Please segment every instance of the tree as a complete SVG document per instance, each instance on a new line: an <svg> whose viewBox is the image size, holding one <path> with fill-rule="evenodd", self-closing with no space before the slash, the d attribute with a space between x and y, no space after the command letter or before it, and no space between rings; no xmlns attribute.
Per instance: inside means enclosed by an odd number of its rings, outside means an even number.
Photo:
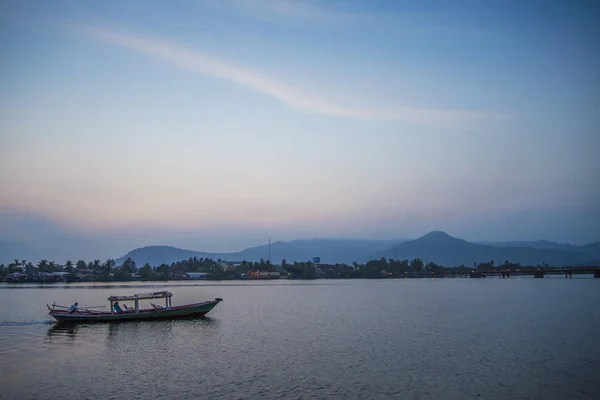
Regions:
<svg viewBox="0 0 600 400"><path fill-rule="evenodd" d="M365 278L374 279L381 278L383 269L384 271L387 267L387 260L383 257L378 260L371 260L366 263L363 268L361 268Z"/></svg>
<svg viewBox="0 0 600 400"><path fill-rule="evenodd" d="M92 270L95 272L101 272L103 269L102 265L100 261L101 260L94 260L92 263Z"/></svg>
<svg viewBox="0 0 600 400"><path fill-rule="evenodd" d="M66 272L70 273L70 274L74 272L73 262L71 260L67 260L65 264L65 268Z"/></svg>
<svg viewBox="0 0 600 400"><path fill-rule="evenodd" d="M410 269L414 272L418 272L419 274L422 270L424 265L423 261L419 258L414 258L410 263Z"/></svg>
<svg viewBox="0 0 600 400"><path fill-rule="evenodd" d="M25 270L27 274L33 274L35 271L35 265L33 263L29 262L28 261L26 267L25 265Z"/></svg>
<svg viewBox="0 0 600 400"><path fill-rule="evenodd" d="M128 257L123 263L120 268L122 272L127 273L134 273L137 271L135 262L132 258Z"/></svg>
<svg viewBox="0 0 600 400"><path fill-rule="evenodd" d="M49 269L49 264L47 260L45 259L41 260L40 260L37 265L37 268L39 272L50 272Z"/></svg>
<svg viewBox="0 0 600 400"><path fill-rule="evenodd" d="M139 272L142 280L149 280L153 277L153 273L152 268L149 263L147 263L141 268L140 268Z"/></svg>
<svg viewBox="0 0 600 400"><path fill-rule="evenodd" d="M76 264L76 269L78 270L87 269L87 265L85 261L81 260L78 260Z"/></svg>
<svg viewBox="0 0 600 400"><path fill-rule="evenodd" d="M163 263L158 267L157 272L159 276L160 279L165 280L169 280L171 276L171 273L169 265Z"/></svg>
<svg viewBox="0 0 600 400"><path fill-rule="evenodd" d="M104 280L108 280L110 279L110 275L112 271L115 266L115 262L114 259L107 259L102 265L102 272L103 278Z"/></svg>
<svg viewBox="0 0 600 400"><path fill-rule="evenodd" d="M48 272L56 272L60 270L60 266L58 265L53 261L52 261L48 263Z"/></svg>

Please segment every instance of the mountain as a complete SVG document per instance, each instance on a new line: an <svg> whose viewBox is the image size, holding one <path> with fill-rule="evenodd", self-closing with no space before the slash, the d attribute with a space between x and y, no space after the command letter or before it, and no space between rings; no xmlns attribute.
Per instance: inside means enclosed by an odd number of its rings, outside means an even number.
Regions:
<svg viewBox="0 0 600 400"><path fill-rule="evenodd" d="M430 262L446 266L472 265L475 263L488 262L492 260L497 264L501 264L508 260L512 262L518 262L524 265L536 265L544 263L551 265L567 265L589 263L598 257L593 254L582 251L566 251L549 248L537 248L521 246L499 245L491 245L472 243L451 236L444 232L435 231L415 240L404 242L382 252L376 253L369 258L389 257L393 253L397 259L408 259L421 258L425 263Z"/></svg>
<svg viewBox="0 0 600 400"><path fill-rule="evenodd" d="M356 261L360 261L367 254L385 249L404 241L400 239L394 240L364 240L342 239L311 239L307 240L294 240L286 242L280 241L271 244L271 260L278 262L285 258L288 262L310 260L316 256L321 258L321 262L329 264L336 263L345 263L350 264ZM268 245L264 245L244 250L238 253L232 253L231 257L236 260L248 260L257 261L261 258L267 259L269 250Z"/></svg>
<svg viewBox="0 0 600 400"><path fill-rule="evenodd" d="M567 244L557 243L546 240L539 240L537 241L519 241L497 242L479 242L476 244L481 244L499 247L527 247L535 249L550 250L570 251L579 252L585 252L582 246L573 245Z"/></svg>
<svg viewBox="0 0 600 400"><path fill-rule="evenodd" d="M134 260L139 267L147 263L153 266L157 266L164 263L166 264L170 264L177 261L186 260L193 257L202 258L211 258L218 259L215 254L201 252L176 248L177 247L165 246L148 246L146 247L138 248L131 251L126 255L115 260L116 264L119 265L123 263L125 259L130 258Z"/></svg>
<svg viewBox="0 0 600 400"><path fill-rule="evenodd" d="M271 243L271 259L273 263L279 263L283 259L289 262L310 260L314 257L320 257L322 263L350 263L362 261L366 255L381 251L404 241L403 239L387 240L330 239L309 239L307 240L279 241ZM155 266L164 263L170 263L187 259L191 257L221 259L232 261L260 261L261 258L265 260L269 259L269 245L264 245L245 249L241 251L232 253L211 253L180 249L168 246L150 246L136 249L115 261L119 266L127 257L131 257L138 265L149 264Z"/></svg>
<svg viewBox="0 0 600 400"><path fill-rule="evenodd" d="M317 239L282 241L271 243L271 259L273 263L280 263L283 258L289 262L310 260L316 256L321 257L321 262L325 264L363 262L383 257L387 258L408 259L420 258L425 262L433 262L446 266L472 265L476 263L493 261L497 264L501 264L508 260L512 262L519 262L523 265L536 265L544 263L551 265L569 265L590 263L600 259L600 242L594 243L584 246L568 246L546 241L524 242L508 242L489 244L473 243L453 237L442 231L433 231L420 238L408 241L400 239L390 240ZM269 259L269 245L263 245L229 253L214 253L186 250L168 246L151 246L139 248L116 260L118 265L130 256L139 266L148 263L154 267L163 263L169 264L194 257L220 259L231 261L256 261Z"/></svg>
<svg viewBox="0 0 600 400"><path fill-rule="evenodd" d="M583 251L589 254L591 254L596 255L600 260L600 242L593 242L595 243L591 243L584 246L582 246Z"/></svg>

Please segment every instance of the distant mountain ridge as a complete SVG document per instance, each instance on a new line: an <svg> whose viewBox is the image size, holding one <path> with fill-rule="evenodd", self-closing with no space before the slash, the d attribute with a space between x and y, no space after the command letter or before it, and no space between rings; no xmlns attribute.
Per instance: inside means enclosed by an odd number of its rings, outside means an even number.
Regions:
<svg viewBox="0 0 600 400"><path fill-rule="evenodd" d="M465 240L453 237L443 231L433 231L420 238L413 240L396 239L392 240L326 239L314 239L285 241L278 241L271 244L271 259L273 263L280 263L283 258L289 262L310 260L316 256L321 258L321 262L326 264L362 262L380 258L412 259L419 258L424 261L446 266L472 265L476 263L493 261L501 265L504 261L519 262L524 265L537 265L545 263L551 265L571 265L595 262L600 259L600 241L583 246L564 245L543 240L528 242L473 243ZM139 266L148 263L154 267L163 263L169 264L194 257L220 259L231 261L256 261L269 259L269 245L262 245L231 253L212 253L181 249L169 246L151 246L135 249L117 260L117 264L121 263L130 256Z"/></svg>
<svg viewBox="0 0 600 400"><path fill-rule="evenodd" d="M434 231L418 239L399 244L391 249L375 254L370 258L388 257L391 252L399 259L409 259L420 258L425 262L432 262L446 266L472 265L476 263L494 261L495 264L501 264L507 261L520 263L524 265L537 265L545 263L551 265L571 265L588 263L597 259L598 255L596 251L598 246L594 243L584 246L576 246L562 245L547 241L525 242L507 242L490 244L472 243L451 236L444 232Z"/></svg>
<svg viewBox="0 0 600 400"><path fill-rule="evenodd" d="M307 239L303 240L279 241L271 243L271 259L273 263L280 263L283 258L289 262L310 260L314 257L320 257L322 263L345 263L349 264L362 261L367 254L371 254L393 246L406 240L404 239L379 240L340 239ZM267 244L231 253L211 253L180 249L169 246L149 246L133 250L126 255L116 260L117 264L122 263L127 257L131 257L138 265L148 263L153 266L180 261L191 257L221 259L229 261L257 261L269 259L269 245Z"/></svg>
<svg viewBox="0 0 600 400"><path fill-rule="evenodd" d="M475 244L481 244L493 246L498 247L528 247L536 249L554 250L569 251L583 251L582 246L572 245L565 243L557 243L546 240L540 240L536 241L519 241L497 242L478 242Z"/></svg>
<svg viewBox="0 0 600 400"><path fill-rule="evenodd" d="M162 264L170 264L174 262L183 260L195 257L200 258L215 258L215 254L182 249L170 246L148 246L132 250L127 255L116 260L117 265L120 265L128 257L134 259L139 266L149 263L154 266Z"/></svg>

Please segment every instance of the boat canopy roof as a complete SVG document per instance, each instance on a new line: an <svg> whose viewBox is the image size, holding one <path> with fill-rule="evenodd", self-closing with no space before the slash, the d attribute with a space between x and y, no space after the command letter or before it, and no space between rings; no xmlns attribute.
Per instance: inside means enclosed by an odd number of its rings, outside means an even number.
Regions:
<svg viewBox="0 0 600 400"><path fill-rule="evenodd" d="M128 296L111 296L107 299L110 301L121 301L141 299L149 299L162 298L171 297L174 295L170 292L166 291L162 291L160 292L140 293Z"/></svg>

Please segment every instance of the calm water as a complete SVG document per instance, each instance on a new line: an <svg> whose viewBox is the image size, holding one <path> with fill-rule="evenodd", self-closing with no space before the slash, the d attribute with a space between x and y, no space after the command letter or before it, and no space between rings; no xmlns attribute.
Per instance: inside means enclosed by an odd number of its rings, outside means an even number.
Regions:
<svg viewBox="0 0 600 400"><path fill-rule="evenodd" d="M600 398L600 279L466 279L292 282L288 281L141 285L68 285L44 287L0 286L0 399L116 399L157 398L180 399L314 398L571 399ZM109 294L127 294L146 291L151 287L174 291L173 305L220 297L224 299L204 320L120 323L65 327L50 322L45 303L103 305Z"/></svg>

